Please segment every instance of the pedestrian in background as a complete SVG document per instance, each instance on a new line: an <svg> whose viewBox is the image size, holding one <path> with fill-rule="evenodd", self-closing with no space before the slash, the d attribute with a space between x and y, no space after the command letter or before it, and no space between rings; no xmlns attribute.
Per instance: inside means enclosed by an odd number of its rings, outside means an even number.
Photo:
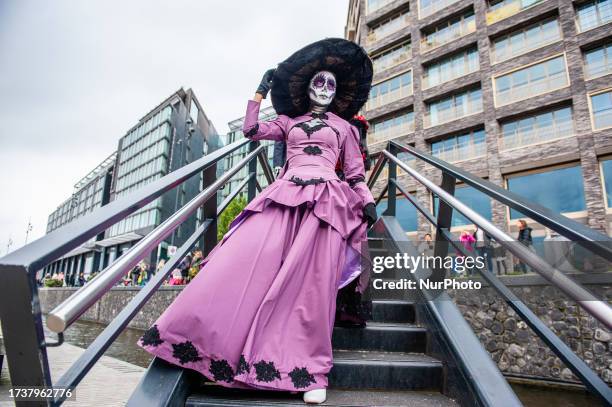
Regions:
<svg viewBox="0 0 612 407"><path fill-rule="evenodd" d="M533 247L532 228L528 226L526 221L522 219L517 221L518 232L517 241L522 244L528 248L533 252L535 252ZM524 263L519 259L518 262L518 269L523 273L531 272L530 267Z"/></svg>

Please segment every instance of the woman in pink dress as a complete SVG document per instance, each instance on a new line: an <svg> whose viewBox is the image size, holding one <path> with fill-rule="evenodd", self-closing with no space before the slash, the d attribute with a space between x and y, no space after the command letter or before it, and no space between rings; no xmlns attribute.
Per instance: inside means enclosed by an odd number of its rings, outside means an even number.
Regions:
<svg viewBox="0 0 612 407"><path fill-rule="evenodd" d="M367 99L372 79L372 64L365 51L357 44L341 39L326 39L312 44L295 53L275 69L267 71L253 99L248 102L243 131L252 140L277 140L287 142L287 161L278 179L258 195L233 222L228 233L203 261L201 271L138 342L145 350L169 362L198 371L218 384L230 387L293 391L304 391L305 402L318 403L325 401L326 375L332 367L332 337L337 291L359 277L361 270L361 244L365 242L367 225L376 219L374 200L365 183L365 174L357 130L347 122L362 106ZM270 90L278 118L268 122L258 122L260 102ZM336 174L335 165L340 157L346 181L341 181ZM357 286L357 291L366 289L367 277L364 273Z"/></svg>

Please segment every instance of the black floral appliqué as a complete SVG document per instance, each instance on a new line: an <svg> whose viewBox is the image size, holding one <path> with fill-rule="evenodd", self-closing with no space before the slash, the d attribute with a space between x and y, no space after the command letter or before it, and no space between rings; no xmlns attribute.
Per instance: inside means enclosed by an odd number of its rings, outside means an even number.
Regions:
<svg viewBox="0 0 612 407"><path fill-rule="evenodd" d="M211 359L209 370L213 376L215 381L223 381L229 383L233 381L234 374L233 370L227 361L228 360L219 360Z"/></svg>
<svg viewBox="0 0 612 407"><path fill-rule="evenodd" d="M295 176L290 177L290 181L298 185L304 186L309 185L314 185L325 182L325 181L322 177L305 180Z"/></svg>
<svg viewBox="0 0 612 407"><path fill-rule="evenodd" d="M313 375L309 373L305 367L301 368L295 367L289 374L294 386L296 389L305 388L312 384L316 382Z"/></svg>
<svg viewBox="0 0 612 407"><path fill-rule="evenodd" d="M191 341L187 341L180 343L176 344L172 344L173 350L173 356L182 364L189 362L194 362L202 360L202 357L199 356L197 350L194 346Z"/></svg>
<svg viewBox="0 0 612 407"><path fill-rule="evenodd" d="M245 373L249 373L250 371L250 366L247 362L243 354L242 356L241 354L237 369L236 375L239 375Z"/></svg>
<svg viewBox="0 0 612 407"><path fill-rule="evenodd" d="M361 182L365 182L365 178L362 176L358 176L358 177L348 180L349 185L352 187L353 187L357 184Z"/></svg>
<svg viewBox="0 0 612 407"><path fill-rule="evenodd" d="M243 135L247 138L253 137L259 130L259 123L256 123L248 132Z"/></svg>
<svg viewBox="0 0 612 407"><path fill-rule="evenodd" d="M330 127L324 122L309 121L307 122L301 122L295 125L294 127L298 127L302 129L307 135L310 138L311 135L321 129L326 127Z"/></svg>
<svg viewBox="0 0 612 407"><path fill-rule="evenodd" d="M273 361L267 362L262 360L259 362L254 364L255 369L256 373L256 380L263 382L272 382L275 378L280 380L280 373L275 367Z"/></svg>
<svg viewBox="0 0 612 407"><path fill-rule="evenodd" d="M159 346L164 341L160 338L160 334L156 324L154 325L147 330L145 332L140 339L143 346Z"/></svg>
<svg viewBox="0 0 612 407"><path fill-rule="evenodd" d="M322 150L317 146L316 146L308 145L310 146L306 146L303 150L306 154L311 155L320 155L322 154Z"/></svg>

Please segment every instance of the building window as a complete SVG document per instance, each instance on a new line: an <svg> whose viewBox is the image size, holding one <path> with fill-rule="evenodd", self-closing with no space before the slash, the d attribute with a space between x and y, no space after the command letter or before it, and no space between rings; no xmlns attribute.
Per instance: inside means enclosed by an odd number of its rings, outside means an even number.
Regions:
<svg viewBox="0 0 612 407"><path fill-rule="evenodd" d="M549 170L533 172L527 174L508 177L507 182L508 190L518 194L527 200L541 205L559 213L568 213L586 210L582 173L581 167L576 164L571 166ZM522 218L526 216L513 209L510 209L510 219Z"/></svg>
<svg viewBox="0 0 612 407"><path fill-rule="evenodd" d="M435 142L431 143L432 154L440 159L451 162L455 162L472 159L486 155L485 131L481 129L451 137Z"/></svg>
<svg viewBox="0 0 612 407"><path fill-rule="evenodd" d="M440 10L441 10L460 0L419 0L419 18L421 19L433 14Z"/></svg>
<svg viewBox="0 0 612 407"><path fill-rule="evenodd" d="M448 20L441 24L434 27L432 31L423 33L423 38L421 42L421 50L425 52L433 49L448 43L475 31L476 28L474 12L471 10L462 15Z"/></svg>
<svg viewBox="0 0 612 407"><path fill-rule="evenodd" d="M562 88L569 84L565 60L564 56L558 56L553 58L534 64L494 78L495 96L495 105L498 106L504 105Z"/></svg>
<svg viewBox="0 0 612 407"><path fill-rule="evenodd" d="M411 95L413 94L412 77L412 71L410 70L392 78L376 84L372 86L367 104L366 105L366 110L370 110Z"/></svg>
<svg viewBox="0 0 612 407"><path fill-rule="evenodd" d="M389 35L400 30L401 29L408 26L408 10L384 20L370 28L368 33L367 40L370 44L380 40Z"/></svg>
<svg viewBox="0 0 612 407"><path fill-rule="evenodd" d="M612 41L600 47L590 50L584 52L585 75L586 79L591 79L602 76L607 75L612 73Z"/></svg>
<svg viewBox="0 0 612 407"><path fill-rule="evenodd" d="M374 72L377 73L385 70L393 66L397 65L410 59L411 57L411 43L409 40L382 53L372 57L373 65Z"/></svg>
<svg viewBox="0 0 612 407"><path fill-rule="evenodd" d="M469 186L456 186L454 196L463 203L469 207L487 220L491 220L492 216L491 203L491 198L485 194ZM451 227L457 227L469 225L473 223L457 211L453 209ZM439 204L439 198L433 193L433 202L434 216L437 216Z"/></svg>
<svg viewBox="0 0 612 407"><path fill-rule="evenodd" d="M391 139L403 136L410 133L414 132L414 114L412 111L408 111L377 122L373 123L368 134L368 144L372 145L378 143Z"/></svg>
<svg viewBox="0 0 612 407"><path fill-rule="evenodd" d="M612 157L608 157L601 161L601 169L603 181L605 198L607 208L612 208Z"/></svg>
<svg viewBox="0 0 612 407"><path fill-rule="evenodd" d="M426 128L438 125L466 116L477 113L482 111L482 98L481 89L479 88L448 96L449 97L430 103L426 104L426 114L424 118L424 127Z"/></svg>
<svg viewBox="0 0 612 407"><path fill-rule="evenodd" d="M571 106L558 109L527 117L502 124L502 130L501 149L508 149L526 146L572 136L574 135L574 129Z"/></svg>
<svg viewBox="0 0 612 407"><path fill-rule="evenodd" d="M194 100L192 99L190 103L190 116L192 119L194 124L196 124L198 122L198 118L199 112L198 108Z"/></svg>
<svg viewBox="0 0 612 407"><path fill-rule="evenodd" d="M366 14L369 14L374 12L392 2L394 0L367 0L367 7Z"/></svg>
<svg viewBox="0 0 612 407"><path fill-rule="evenodd" d="M427 88L435 86L445 82L450 81L476 71L479 69L479 60L477 48L472 48L465 51L454 54L440 61L425 67L423 78L423 88Z"/></svg>
<svg viewBox="0 0 612 407"><path fill-rule="evenodd" d="M396 199L396 218L403 230L408 232L417 231L418 227L417 218L417 210L413 204L405 198L398 196ZM376 209L379 216L382 216L383 212L387 209L388 199L384 198L377 204Z"/></svg>
<svg viewBox="0 0 612 407"><path fill-rule="evenodd" d="M561 40L561 32L559 22L557 18L542 21L522 29L510 33L494 40L493 43L491 57L494 64L526 53L557 41Z"/></svg>
<svg viewBox="0 0 612 407"><path fill-rule="evenodd" d="M596 0L577 6L576 11L579 29L582 32L602 25L612 21L612 0Z"/></svg>
<svg viewBox="0 0 612 407"><path fill-rule="evenodd" d="M523 10L541 2L545 0L502 0L498 1L491 1L490 3L489 10L486 17L487 24L491 24L509 17L523 11Z"/></svg>
<svg viewBox="0 0 612 407"><path fill-rule="evenodd" d="M612 127L612 89L604 91L589 96L592 119L592 125L594 130L600 130Z"/></svg>

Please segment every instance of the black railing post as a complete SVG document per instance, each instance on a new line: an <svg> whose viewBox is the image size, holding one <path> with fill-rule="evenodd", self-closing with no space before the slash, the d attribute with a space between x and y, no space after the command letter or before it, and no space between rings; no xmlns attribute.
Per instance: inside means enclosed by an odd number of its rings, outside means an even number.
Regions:
<svg viewBox="0 0 612 407"><path fill-rule="evenodd" d="M38 296L38 290L34 272L30 273L26 266L6 265L0 265L0 318L2 325L3 339L7 354L7 358L12 386L32 387L37 386L51 386L51 379L45 345L45 340ZM46 402L15 401L16 406L46 406Z"/></svg>
<svg viewBox="0 0 612 407"><path fill-rule="evenodd" d="M395 182L397 178L397 166L394 161L389 160L388 165L387 198L387 207L383 215L390 216L396 216L396 194L397 194ZM397 156L398 150L393 144L389 143L387 148L389 152L395 156Z"/></svg>
<svg viewBox="0 0 612 407"><path fill-rule="evenodd" d="M448 255L449 243L442 232L443 229L450 230L452 222L453 208L443 200L438 199L438 207L434 253L435 258L443 258ZM456 178L443 171L441 186L441 188L450 194L454 196L456 182ZM444 279L446 272L443 267L434 267L432 278L435 280L440 281Z"/></svg>
<svg viewBox="0 0 612 407"><path fill-rule="evenodd" d="M200 240L203 256L205 256L217 245L217 198L220 191L216 191L215 196L207 200L202 207L202 222L208 220L212 221L211 225L206 229ZM204 190L215 182L217 178L217 169L218 163L217 161L203 171L203 186L202 190Z"/></svg>
<svg viewBox="0 0 612 407"><path fill-rule="evenodd" d="M249 202L255 198L257 190L257 160L251 160L248 165L248 173L250 174L254 172L255 176L251 178L248 184L247 189L247 201ZM254 151L258 146L258 142L252 141L254 142L249 143L249 152Z"/></svg>

